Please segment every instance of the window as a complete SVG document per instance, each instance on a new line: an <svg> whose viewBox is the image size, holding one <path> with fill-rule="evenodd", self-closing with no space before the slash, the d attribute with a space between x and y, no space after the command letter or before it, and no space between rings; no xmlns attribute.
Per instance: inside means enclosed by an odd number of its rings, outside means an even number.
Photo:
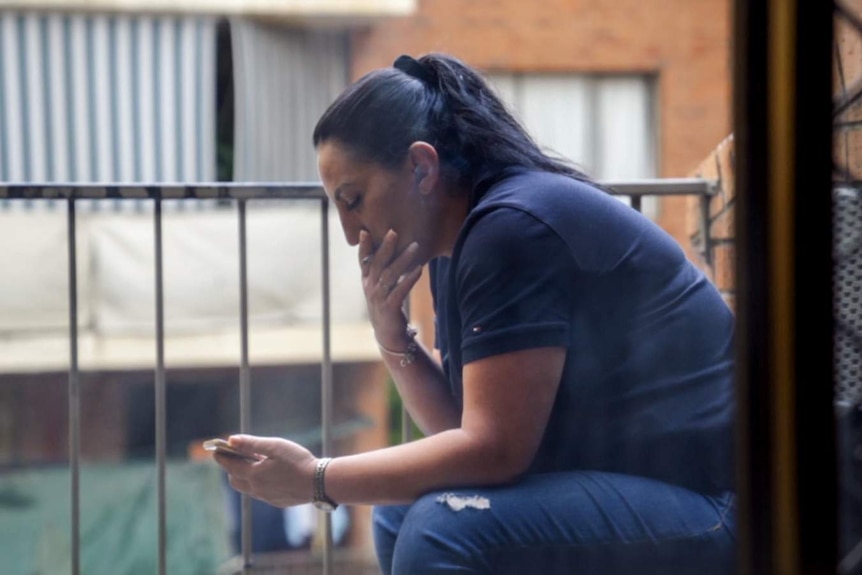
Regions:
<svg viewBox="0 0 862 575"><path fill-rule="evenodd" d="M650 77L642 75L512 74L489 74L491 83L543 149L566 158L596 179L614 181L650 178L657 176L656 140L657 134L653 102L653 84ZM644 204L645 214L653 216L656 210L655 198L646 198Z"/></svg>

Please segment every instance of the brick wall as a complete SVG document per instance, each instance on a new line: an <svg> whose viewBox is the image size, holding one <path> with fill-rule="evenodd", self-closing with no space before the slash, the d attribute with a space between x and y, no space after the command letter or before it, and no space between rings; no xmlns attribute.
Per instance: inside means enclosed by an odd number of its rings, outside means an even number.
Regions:
<svg viewBox="0 0 862 575"><path fill-rule="evenodd" d="M707 199L690 198L686 200L688 204L688 212L685 220L689 242L695 255L692 260L701 267L715 284L732 308L735 303L735 220L734 159L733 135L729 135L700 164L691 175L716 182L715 194ZM705 219L701 201L707 202Z"/></svg>
<svg viewBox="0 0 862 575"><path fill-rule="evenodd" d="M835 37L836 46L833 69L835 100L839 102L847 100L852 94L857 94L862 87L862 32L853 28L844 17L836 18ZM836 118L834 125L834 159L838 169L836 180L862 182L862 98L859 98ZM842 2L862 26L862 0L843 0Z"/></svg>
<svg viewBox="0 0 862 575"><path fill-rule="evenodd" d="M709 201L709 215L708 236L704 236L700 219L701 206L695 199L688 199L688 214L685 220L688 238L693 246L694 260L716 284L730 304L734 304L735 286L734 270L735 262L734 229L734 159L733 138L730 134L701 162L692 175L718 181L717 194ZM848 101L862 89L862 32L851 25L845 17L835 17L835 48L833 62L833 93L835 102ZM836 167L834 181L858 184L862 181L862 96L835 118L833 137L833 156ZM862 27L862 0L841 0L857 21Z"/></svg>

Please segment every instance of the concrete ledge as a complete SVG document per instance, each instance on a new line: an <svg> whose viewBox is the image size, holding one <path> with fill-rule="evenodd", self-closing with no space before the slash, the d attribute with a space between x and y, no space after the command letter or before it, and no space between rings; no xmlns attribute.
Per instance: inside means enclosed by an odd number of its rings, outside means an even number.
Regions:
<svg viewBox="0 0 862 575"><path fill-rule="evenodd" d="M201 14L246 16L293 20L329 22L348 24L388 17L410 15L416 12L416 0L0 0L0 9L28 11L40 10L68 12L103 12L175 14Z"/></svg>
<svg viewBox="0 0 862 575"><path fill-rule="evenodd" d="M265 328L253 328L249 334L249 360L252 366L303 364L322 362L322 332L319 326ZM84 331L78 338L78 363L80 371L122 371L156 368L156 342L154 337L103 336ZM240 333L218 333L188 336L167 336L164 342L166 368L238 367L240 362ZM58 334L28 338L0 339L0 373L33 373L67 371L70 365L69 337ZM380 357L370 325L362 323L333 326L331 334L331 358L333 363L379 361Z"/></svg>

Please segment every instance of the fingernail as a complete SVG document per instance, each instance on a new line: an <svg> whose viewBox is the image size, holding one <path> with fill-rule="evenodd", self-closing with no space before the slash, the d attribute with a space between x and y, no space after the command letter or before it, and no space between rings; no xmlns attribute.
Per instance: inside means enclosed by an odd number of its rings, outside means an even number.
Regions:
<svg viewBox="0 0 862 575"><path fill-rule="evenodd" d="M361 230L359 234L359 237L360 241L364 241L367 239L368 235L368 234L365 230Z"/></svg>
<svg viewBox="0 0 862 575"><path fill-rule="evenodd" d="M416 251L418 248L418 243L414 241L409 245L407 249L411 251Z"/></svg>

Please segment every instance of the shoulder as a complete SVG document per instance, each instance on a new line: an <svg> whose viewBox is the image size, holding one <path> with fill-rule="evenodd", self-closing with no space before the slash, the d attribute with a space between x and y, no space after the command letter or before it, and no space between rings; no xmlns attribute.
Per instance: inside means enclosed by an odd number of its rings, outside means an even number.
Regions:
<svg viewBox="0 0 862 575"><path fill-rule="evenodd" d="M592 236L603 233L618 233L627 229L637 232L648 220L615 197L591 182L578 180L564 175L538 171L521 171L500 180L486 192L468 216L467 227L502 206L520 210L555 229L563 235L581 230Z"/></svg>
<svg viewBox="0 0 862 575"><path fill-rule="evenodd" d="M652 222L605 191L591 184L562 175L543 172L531 171L517 173L499 181L486 192L468 216L462 229L459 241L464 247L480 245L484 246L493 240L499 249L523 250L518 241L540 237L552 242L554 248L568 253L584 270L603 270L619 260L645 233L649 235ZM529 242L538 250L549 249L548 242Z"/></svg>
<svg viewBox="0 0 862 575"><path fill-rule="evenodd" d="M557 200L564 201L570 200L580 195L602 197L608 195L596 185L590 182L578 180L565 175L533 170L513 170L497 180L482 196L476 205L476 209L481 210L501 203L512 202L525 206L540 206L548 202Z"/></svg>
<svg viewBox="0 0 862 575"><path fill-rule="evenodd" d="M478 235L484 246L489 240L484 237L496 238L498 249L521 249L512 242L534 235L540 228L542 234L559 238L554 247L563 251L576 262L577 267L586 272L603 273L633 265L672 266L682 265L685 256L677 241L654 222L596 185L557 174L532 171L516 173L500 180L487 191L468 216L459 241L465 244L474 244L473 236ZM540 251L549 245L540 243L530 243Z"/></svg>
<svg viewBox="0 0 862 575"><path fill-rule="evenodd" d="M524 252L528 253L537 249L542 249L550 243L558 243L558 247L564 247L564 243L559 235L543 216L525 206L512 203L500 203L486 208L474 216L468 227L463 231L461 245L459 251L462 257L468 254L479 255L483 252L492 251L499 254L506 253L511 257Z"/></svg>
<svg viewBox="0 0 862 575"><path fill-rule="evenodd" d="M563 270L573 270L575 262L565 240L540 217L516 206L502 205L488 211L475 221L471 229L463 235L452 257L453 270L459 283L478 281L483 283L493 281L499 286L503 283L532 282L551 271L558 273Z"/></svg>

